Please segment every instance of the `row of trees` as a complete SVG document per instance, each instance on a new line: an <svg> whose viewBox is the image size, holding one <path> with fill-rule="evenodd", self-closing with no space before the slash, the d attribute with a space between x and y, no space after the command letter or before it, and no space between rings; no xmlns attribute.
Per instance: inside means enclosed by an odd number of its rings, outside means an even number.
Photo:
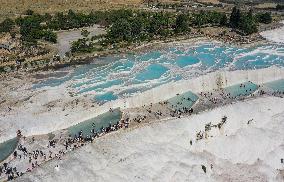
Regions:
<svg viewBox="0 0 284 182"><path fill-rule="evenodd" d="M258 23L265 23L267 24L272 22L272 17L270 13L259 13L255 15L253 15L252 11L246 12L245 13L241 12L239 8L234 7L231 14L229 24L231 27L239 30L245 34L248 35L254 33L256 33L258 30Z"/></svg>
<svg viewBox="0 0 284 182"><path fill-rule="evenodd" d="M20 28L20 33L23 40L29 42L35 42L39 39L55 43L57 42L57 35L51 30L47 28L45 27L47 26L42 25L42 21L43 22L49 18L44 15L32 14L33 15L19 18L16 19L16 23Z"/></svg>
<svg viewBox="0 0 284 182"><path fill-rule="evenodd" d="M152 38L155 36L162 36L166 37L170 35L170 33L169 29L171 26L171 24L174 20L171 14L167 13L138 13L134 15L133 13L129 15L129 16L121 18L114 22L110 27L107 33L107 39L108 43L120 42L123 41L132 42L139 41L143 41L147 39Z"/></svg>
<svg viewBox="0 0 284 182"><path fill-rule="evenodd" d="M167 37L171 35L178 34L186 34L190 31L190 27L198 27L212 25L224 26L227 25L227 17L225 13L220 13L215 11L213 12L203 12L192 14L176 14L161 12L156 13L146 12L133 12L128 14L128 16L121 18L116 21L111 25L107 34L107 39L108 43L111 43L125 41L129 42L138 41L142 41L156 37Z"/></svg>
<svg viewBox="0 0 284 182"><path fill-rule="evenodd" d="M67 30L75 28L79 28L93 25L94 24L99 24L107 26L111 24L115 21L121 18L128 16L128 14L133 12L130 10L120 10L104 11L100 11L92 12L88 14L80 13L76 13L70 9L67 14L61 13L57 13L54 15L47 14L41 15L34 12L30 10L25 11L25 16L17 18L16 20L7 19L0 23L0 32L11 32L15 25L20 26L20 33L23 40L29 42L35 42L39 39L41 39L55 43L57 40L57 35L52 31L57 30Z"/></svg>
<svg viewBox="0 0 284 182"><path fill-rule="evenodd" d="M245 34L249 34L257 32L258 22L265 23L270 23L272 20L270 13L258 14L254 16L252 12L242 13L239 9L234 8L231 14L229 22L226 14L224 13L213 11L201 11L200 13L188 14L185 13L179 14L164 12L153 12L141 11L126 9L103 11L95 11L87 14L73 12L75 11L69 10L67 14L59 13L52 15L48 14L40 15L29 10L25 12L26 16L17 18L15 21L7 19L0 24L0 32L10 32L13 28L16 25L20 27L20 34L22 35L22 39L29 42L34 42L39 39L41 39L52 42L57 42L57 37L53 30L67 30L69 29L90 26L94 24L100 24L109 28L104 43L112 43L124 41L129 42L143 41L155 37L167 37L176 34L186 34L190 31L190 27L215 26L230 26L236 29L238 29Z"/></svg>
<svg viewBox="0 0 284 182"><path fill-rule="evenodd" d="M190 27L215 26L228 26L238 30L244 34L247 35L254 33L258 31L258 23L272 23L272 18L270 13L261 13L254 15L251 11L243 13L239 9L235 7L232 11L229 22L226 14L224 13L213 11L201 11L200 13L188 14L183 13L178 15L167 13L162 12L156 13L146 12L130 12L125 16L113 22L110 27L106 37L108 43L111 43L125 41L129 42L142 41L147 39L151 39L155 36L166 37L175 34L185 34L190 32Z"/></svg>
<svg viewBox="0 0 284 182"><path fill-rule="evenodd" d="M202 27L200 26L209 25L226 26L228 21L226 14L224 13L213 11L211 12L210 10L209 12L201 11L200 13L196 13L192 15L192 24L195 26Z"/></svg>

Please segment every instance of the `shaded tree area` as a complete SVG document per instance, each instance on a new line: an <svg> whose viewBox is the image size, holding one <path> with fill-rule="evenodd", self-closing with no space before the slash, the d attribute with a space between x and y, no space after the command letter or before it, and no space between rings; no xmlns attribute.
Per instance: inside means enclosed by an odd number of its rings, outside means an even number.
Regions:
<svg viewBox="0 0 284 182"><path fill-rule="evenodd" d="M6 19L2 22L0 24L0 32L11 32L14 27L15 23L12 19L6 18L8 19Z"/></svg>
<svg viewBox="0 0 284 182"><path fill-rule="evenodd" d="M230 27L237 29L243 33L243 34L248 35L258 32L258 24L260 23L264 23L268 24L272 22L272 17L270 13L259 13L255 15L253 13L251 9L249 12L242 12L236 7L234 7L231 14L229 22Z"/></svg>
<svg viewBox="0 0 284 182"><path fill-rule="evenodd" d="M204 11L199 12L201 13L194 13L192 16L192 22L193 26L196 26L201 27L205 25L222 26L228 25L227 24L227 17L225 13L218 12L214 11L210 11L206 12Z"/></svg>
<svg viewBox="0 0 284 182"><path fill-rule="evenodd" d="M260 13L256 14L257 21L260 23L262 23L267 24L272 23L272 18L271 13L267 12L265 13Z"/></svg>
<svg viewBox="0 0 284 182"><path fill-rule="evenodd" d="M16 19L16 24L20 27L20 31L21 37L23 41L32 42L36 43L38 39L40 39L51 42L56 43L57 39L57 35L49 29L47 29L44 25L40 24L48 18L46 15L44 15L32 14L31 16L21 17Z"/></svg>
<svg viewBox="0 0 284 182"><path fill-rule="evenodd" d="M70 10L66 13L57 13L53 15L47 14L40 15L31 10L27 10L24 17L23 15L15 20L7 19L0 24L0 32L10 32L16 26L18 26L23 41L36 43L39 40L43 40L55 43L57 40L57 35L52 31L65 30L69 30L75 28L80 28L99 24L106 27L108 33L103 37L105 38L99 37L101 45L106 45L114 43L124 42L129 43L150 40L157 38L166 38L178 34L178 35L187 34L191 31L191 27L225 26L231 27L247 35L257 32L258 23L270 23L272 20L271 14L267 13L260 13L255 15L251 12L241 12L238 8L234 7L228 20L226 13L213 11L202 11L198 13L189 14L185 13L154 12L138 10L124 9L104 11L93 11L89 13L81 13ZM88 41L81 40L76 47L80 47L80 45L86 45Z"/></svg>
<svg viewBox="0 0 284 182"><path fill-rule="evenodd" d="M279 11L284 10L284 4L277 4L276 9L277 10Z"/></svg>
<svg viewBox="0 0 284 182"><path fill-rule="evenodd" d="M173 33L173 27L175 20L174 14L159 12L160 13L142 12L132 12L127 16L114 21L110 26L107 32L105 43L107 44L112 43L116 43L124 41L127 42L136 42L148 40L159 37L167 37Z"/></svg>
<svg viewBox="0 0 284 182"><path fill-rule="evenodd" d="M175 32L177 33L188 32L190 31L189 24L189 20L188 15L184 14L181 14L177 16L175 26Z"/></svg>

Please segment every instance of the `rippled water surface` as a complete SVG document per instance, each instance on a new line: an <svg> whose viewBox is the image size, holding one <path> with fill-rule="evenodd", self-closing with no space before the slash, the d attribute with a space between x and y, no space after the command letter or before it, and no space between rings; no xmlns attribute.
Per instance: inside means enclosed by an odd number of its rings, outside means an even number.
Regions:
<svg viewBox="0 0 284 182"><path fill-rule="evenodd" d="M76 94L94 94L94 100L100 102L105 102L117 99L126 95L131 95L138 92L142 92L157 86L171 82L189 78L197 74L203 74L220 69L234 70L253 69L265 68L274 65L284 67L284 46L280 45L266 45L250 48L239 48L220 44L208 43L201 43L195 46L187 45L176 46L134 55L111 56L102 58L98 61L107 63L103 65L99 65L95 63L87 65L79 66L66 76L57 78L56 77L50 78L35 84L33 88L40 88L48 86L53 87L65 84L75 90Z"/></svg>

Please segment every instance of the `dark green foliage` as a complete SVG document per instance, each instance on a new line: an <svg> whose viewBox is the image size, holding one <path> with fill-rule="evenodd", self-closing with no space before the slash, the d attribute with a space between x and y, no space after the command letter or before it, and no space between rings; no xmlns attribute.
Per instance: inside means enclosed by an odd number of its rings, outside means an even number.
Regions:
<svg viewBox="0 0 284 182"><path fill-rule="evenodd" d="M79 13L69 10L68 13L57 13L53 15L48 14L40 15L33 12L26 13L28 16L17 18L15 23L20 27L20 31L23 40L33 43L40 39L55 43L57 38L55 33L51 32L54 30L68 30L70 29L91 26L95 24L106 26L107 34L103 36L93 38L89 40L88 38L89 33L85 31L82 31L82 35L86 38L76 41L72 46L72 52L89 52L94 49L94 45L92 43L95 39L99 39L99 43L103 46L122 42L127 43L138 42L155 39L163 39L176 33L179 34L187 34L190 30L190 26L196 27L209 26L226 26L228 25L247 35L257 31L258 21L264 23L270 23L272 18L270 14L260 14L256 16L253 16L252 12L246 13L242 13L238 8L234 7L231 14L229 21L225 13L213 11L203 11L191 15L187 14L180 14L160 12L154 12L133 10L125 9L105 11L94 11L88 14ZM6 22L6 31L10 31L13 24Z"/></svg>
<svg viewBox="0 0 284 182"><path fill-rule="evenodd" d="M279 10L284 10L284 5L280 4L277 4L276 9L276 10L281 11Z"/></svg>
<svg viewBox="0 0 284 182"><path fill-rule="evenodd" d="M70 10L69 11L67 14L59 13L58 12L55 16L54 15L50 21L47 21L47 27L54 30L68 30L68 29L84 27L94 24L94 19L87 14L79 13L75 13L74 11ZM90 14L92 15L91 12Z"/></svg>
<svg viewBox="0 0 284 182"><path fill-rule="evenodd" d="M0 24L0 32L11 32L11 31L13 28L15 24L16 23L12 20L8 18L6 19L1 23Z"/></svg>
<svg viewBox="0 0 284 182"><path fill-rule="evenodd" d="M120 42L124 41L129 42L137 42L146 40L151 38L155 36L160 37L165 37L169 36L172 32L170 22L171 22L171 18L170 14L161 12L159 13L143 12L139 12L133 13L131 10L131 13L122 14L124 18L118 19L113 22L109 28L109 30L107 33L105 43L109 44L110 43Z"/></svg>
<svg viewBox="0 0 284 182"><path fill-rule="evenodd" d="M120 19L115 22L114 23L110 28L108 32L108 37L112 40L114 40L118 42L123 41L130 41L131 37L131 26L130 22L126 19Z"/></svg>
<svg viewBox="0 0 284 182"><path fill-rule="evenodd" d="M34 16L29 16L22 18L18 18L16 21L16 22L20 27L20 33L22 37L22 39L29 42L30 41L32 42L40 38L40 32L42 28L40 25L41 21L41 17L40 16L32 15Z"/></svg>
<svg viewBox="0 0 284 182"><path fill-rule="evenodd" d="M57 41L57 34L49 30L43 30L39 33L41 33L41 38L46 41L53 42L51 43L56 43Z"/></svg>
<svg viewBox="0 0 284 182"><path fill-rule="evenodd" d="M228 19L224 20L224 18L227 18L226 15L225 13L222 13L214 11L210 12L212 11L204 12L206 11L201 11L201 12L197 14L193 14L193 19L192 21L193 25L200 27L206 25L210 24L213 25L221 25L225 22L223 21L228 21L226 20Z"/></svg>
<svg viewBox="0 0 284 182"><path fill-rule="evenodd" d="M251 33L256 33L258 30L258 19L253 15L252 11L250 11L247 13L243 13L238 9L235 7L234 7L231 14L230 21L230 26L233 28L237 29L243 33L243 34L248 35L253 34Z"/></svg>
<svg viewBox="0 0 284 182"><path fill-rule="evenodd" d="M42 40L49 41L55 43L56 43L57 39L57 35L53 32L51 30L47 30L46 27L42 26L41 24L44 20L48 18L48 14L44 15L33 14L33 15L21 18L16 19L16 22L19 27L20 25L20 32L22 40L26 41L27 42L35 42L39 39L44 39Z"/></svg>
<svg viewBox="0 0 284 182"><path fill-rule="evenodd" d="M222 26L226 26L228 23L228 19L226 15L227 14L223 14L220 20L220 25Z"/></svg>
<svg viewBox="0 0 284 182"><path fill-rule="evenodd" d="M258 26L256 22L253 18L248 18L244 16L242 16L242 18L239 28L245 35L249 35L257 32L258 30L257 26L258 28Z"/></svg>
<svg viewBox="0 0 284 182"><path fill-rule="evenodd" d="M73 42L71 46L71 52L74 53L90 53L94 51L101 51L101 48L97 48L94 43L93 43L86 38L84 38Z"/></svg>
<svg viewBox="0 0 284 182"><path fill-rule="evenodd" d="M33 15L34 13L34 11L29 9L25 11L24 14L27 15Z"/></svg>
<svg viewBox="0 0 284 182"><path fill-rule="evenodd" d="M184 14L181 14L177 16L175 26L175 32L177 33L186 32L190 31L189 26L189 20L188 16Z"/></svg>
<svg viewBox="0 0 284 182"><path fill-rule="evenodd" d="M259 23L263 23L268 24L272 22L272 18L271 13L267 12L265 13L258 13L256 16L257 20Z"/></svg>
<svg viewBox="0 0 284 182"><path fill-rule="evenodd" d="M71 48L71 52L88 52L88 49L89 45L87 43L87 39L83 38L85 39L79 39L79 40L72 43Z"/></svg>
<svg viewBox="0 0 284 182"><path fill-rule="evenodd" d="M241 18L241 14L240 10L235 7L234 7L231 14L230 19L230 26L233 28L238 28L240 23Z"/></svg>

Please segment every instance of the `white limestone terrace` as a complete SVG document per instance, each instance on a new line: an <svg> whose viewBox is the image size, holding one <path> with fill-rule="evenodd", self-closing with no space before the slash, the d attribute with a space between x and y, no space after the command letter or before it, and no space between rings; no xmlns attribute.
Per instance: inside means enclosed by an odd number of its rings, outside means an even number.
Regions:
<svg viewBox="0 0 284 182"><path fill-rule="evenodd" d="M28 173L15 181L138 181L213 181L223 182L232 181L249 181L258 182L271 181L280 182L284 180L284 163L280 163L284 156L284 99L275 97L264 97L255 99L239 102L180 119L172 119L143 126L139 128L128 130L120 130L104 137L98 138L95 142L63 156L62 160L53 160L37 168L32 173ZM220 129L211 127L206 133L207 138L196 141L196 133L204 130L205 125L211 122L212 125L219 123L224 116L228 117L225 123Z"/></svg>
<svg viewBox="0 0 284 182"><path fill-rule="evenodd" d="M105 103L106 104L100 106L96 105L92 107L89 101L91 98L79 97L70 97L66 91L66 88L64 84L54 88L45 90L35 93L26 100L20 105L14 108L10 112L0 110L0 123L1 127L0 132L0 143L1 143L15 137L17 129L21 129L23 135L28 136L46 134L57 130L64 129L76 124L95 117L106 112L111 108L119 108L123 109L141 107L141 106L166 100L175 96L179 93L190 91L194 93L199 93L202 91L210 91L249 81L259 85L276 80L284 79L284 68L270 67L265 69L254 70L222 71L213 72L199 77L188 80L183 80L166 84L144 92L138 93L134 96ZM12 91L17 99L20 94L25 94L26 91L22 87L15 91ZM77 101L83 101L78 104Z"/></svg>
<svg viewBox="0 0 284 182"><path fill-rule="evenodd" d="M265 31L260 33L264 38L270 41L278 43L284 43L284 25L284 21L279 22L282 24L283 24L283 27L279 27L281 28Z"/></svg>

